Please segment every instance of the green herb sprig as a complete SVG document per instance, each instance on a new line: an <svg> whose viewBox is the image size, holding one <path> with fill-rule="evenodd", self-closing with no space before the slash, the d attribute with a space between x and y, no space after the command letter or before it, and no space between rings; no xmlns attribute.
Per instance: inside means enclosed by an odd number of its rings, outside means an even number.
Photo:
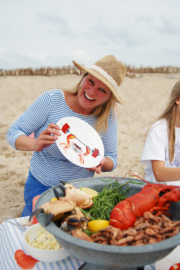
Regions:
<svg viewBox="0 0 180 270"><path fill-rule="evenodd" d="M98 196L93 198L94 205L89 209L83 210L83 214L84 213L87 218L88 216L91 220L95 220L99 219L104 220L109 220L112 209L121 201L127 198L126 194L129 189L129 185L124 191L122 187L129 184L129 182L125 183L127 184L120 185L118 181L115 181L115 182L108 185L100 192L99 191Z"/></svg>

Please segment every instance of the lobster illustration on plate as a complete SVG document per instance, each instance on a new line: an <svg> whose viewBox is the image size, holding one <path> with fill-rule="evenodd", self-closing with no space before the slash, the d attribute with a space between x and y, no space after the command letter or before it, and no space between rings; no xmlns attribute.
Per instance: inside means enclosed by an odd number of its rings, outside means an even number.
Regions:
<svg viewBox="0 0 180 270"><path fill-rule="evenodd" d="M95 149L92 150L81 141L73 134L72 135L70 131L70 127L67 123L63 125L62 130L64 134L68 134L66 138L66 142L68 143L61 143L58 145L62 145L65 152L65 154L67 150L70 149L77 153L78 155L78 159L80 163L80 164L84 164L84 160L83 156L88 156L90 153L92 157L96 158L99 154L99 150L95 148ZM85 147L85 153L84 150L82 148L84 145ZM74 138L74 142L73 140Z"/></svg>
<svg viewBox="0 0 180 270"><path fill-rule="evenodd" d="M113 209L110 216L110 225L122 229L127 229L131 227L135 222L137 217L141 217L147 211L152 213L156 212L156 215L161 215L159 214L164 213L167 215L171 215L165 211L169 211L170 203L168 202L176 202L180 200L180 187L176 186L169 186L162 184L152 184L148 182L143 179L140 179L147 183L142 189L141 191L127 198L116 205ZM163 194L160 198L160 193Z"/></svg>

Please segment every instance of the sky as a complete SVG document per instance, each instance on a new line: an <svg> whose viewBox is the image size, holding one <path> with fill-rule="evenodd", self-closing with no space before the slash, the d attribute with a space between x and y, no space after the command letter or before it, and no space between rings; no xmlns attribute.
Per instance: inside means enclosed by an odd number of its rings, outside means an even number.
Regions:
<svg viewBox="0 0 180 270"><path fill-rule="evenodd" d="M87 67L91 66L99 59L107 55L114 55L121 62L127 65L138 67L180 66L180 0L68 0L0 0L0 69L32 68L51 67L59 67L71 65L73 60Z"/></svg>

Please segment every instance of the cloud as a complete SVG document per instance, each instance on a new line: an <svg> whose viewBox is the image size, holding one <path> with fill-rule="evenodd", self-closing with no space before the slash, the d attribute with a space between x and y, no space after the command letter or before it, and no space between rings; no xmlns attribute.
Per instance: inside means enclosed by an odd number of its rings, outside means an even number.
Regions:
<svg viewBox="0 0 180 270"><path fill-rule="evenodd" d="M72 55L73 60L81 62L88 64L92 64L92 62L94 59L94 57L90 56L86 51L82 50L72 50L70 53L70 55Z"/></svg>
<svg viewBox="0 0 180 270"><path fill-rule="evenodd" d="M177 18L172 16L172 17L167 16L167 14L165 14L160 17L160 22L161 22L160 26L158 26L156 27L158 32L163 35L175 35L180 34L180 21L179 17Z"/></svg>
<svg viewBox="0 0 180 270"><path fill-rule="evenodd" d="M102 25L97 25L95 26L91 29L94 33L98 39L98 41L103 42L116 43L119 45L123 45L129 47L135 47L139 45L145 44L147 41L146 35L140 32L141 28L136 25L132 25L127 23L127 24L120 27L119 26L115 27L108 26Z"/></svg>
<svg viewBox="0 0 180 270"><path fill-rule="evenodd" d="M0 48L0 66L1 64L0 69L3 69L5 65L5 63L8 64L10 64L11 60L11 57L7 50L4 48Z"/></svg>
<svg viewBox="0 0 180 270"><path fill-rule="evenodd" d="M76 37L78 36L76 32L75 32L70 28L67 20L63 18L59 11L47 11L43 13L40 13L36 16L38 23L42 24L46 24L48 29L52 32L58 33L61 35L72 37Z"/></svg>
<svg viewBox="0 0 180 270"><path fill-rule="evenodd" d="M32 52L26 53L14 52L10 52L5 49L1 48L0 51L0 61L2 66L0 68L10 69L19 68L31 67L35 67L39 66L39 63L42 67L43 65L47 66L49 64L50 66L53 62L53 57L55 60L55 55L54 55L50 52Z"/></svg>
<svg viewBox="0 0 180 270"><path fill-rule="evenodd" d="M0 69L9 69L24 68L28 68L30 67L34 69L35 68L48 67L61 67L64 65L68 65L72 63L72 55L74 55L74 60L78 54L76 53L78 52L73 52L66 54L61 55L54 52L48 51L32 51L27 53L13 52L8 51L4 48L0 48L0 62L1 64ZM87 59L89 59L87 55L84 53L85 54L81 54ZM77 60L78 59L82 59L79 53L79 58L77 56Z"/></svg>

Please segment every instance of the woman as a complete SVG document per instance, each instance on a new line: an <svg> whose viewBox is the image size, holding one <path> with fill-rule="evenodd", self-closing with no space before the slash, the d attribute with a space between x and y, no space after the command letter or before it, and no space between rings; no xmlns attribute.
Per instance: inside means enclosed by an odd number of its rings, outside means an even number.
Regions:
<svg viewBox="0 0 180 270"><path fill-rule="evenodd" d="M141 159L141 163L146 166L146 180L152 182L164 182L169 185L180 185L180 81L178 81L173 88L171 94L169 103L167 107L158 119L158 121L153 124L147 136Z"/></svg>
<svg viewBox="0 0 180 270"><path fill-rule="evenodd" d="M124 105L124 101L118 95L117 91L125 76L126 72L125 66L119 62L114 56L110 55L99 60L90 68L86 68L73 61L74 65L84 74L78 84L71 89L64 91L57 89L43 93L31 106L11 127L8 132L7 137L8 143L17 150L24 151L34 151L30 164L29 175L25 184L24 197L26 205L21 216L27 216L31 214L32 210L32 199L36 196L41 194L46 190L53 186L59 184L59 180L68 181L75 179L91 177L96 173L111 171L115 169L117 165L117 122L114 111L116 101ZM64 157L59 150L55 142L61 134L61 129L56 123L63 117L77 117L85 121L96 129L100 135L104 145L105 152L104 157L98 166L88 169L80 167L72 163ZM34 139L28 136L34 132Z"/></svg>

